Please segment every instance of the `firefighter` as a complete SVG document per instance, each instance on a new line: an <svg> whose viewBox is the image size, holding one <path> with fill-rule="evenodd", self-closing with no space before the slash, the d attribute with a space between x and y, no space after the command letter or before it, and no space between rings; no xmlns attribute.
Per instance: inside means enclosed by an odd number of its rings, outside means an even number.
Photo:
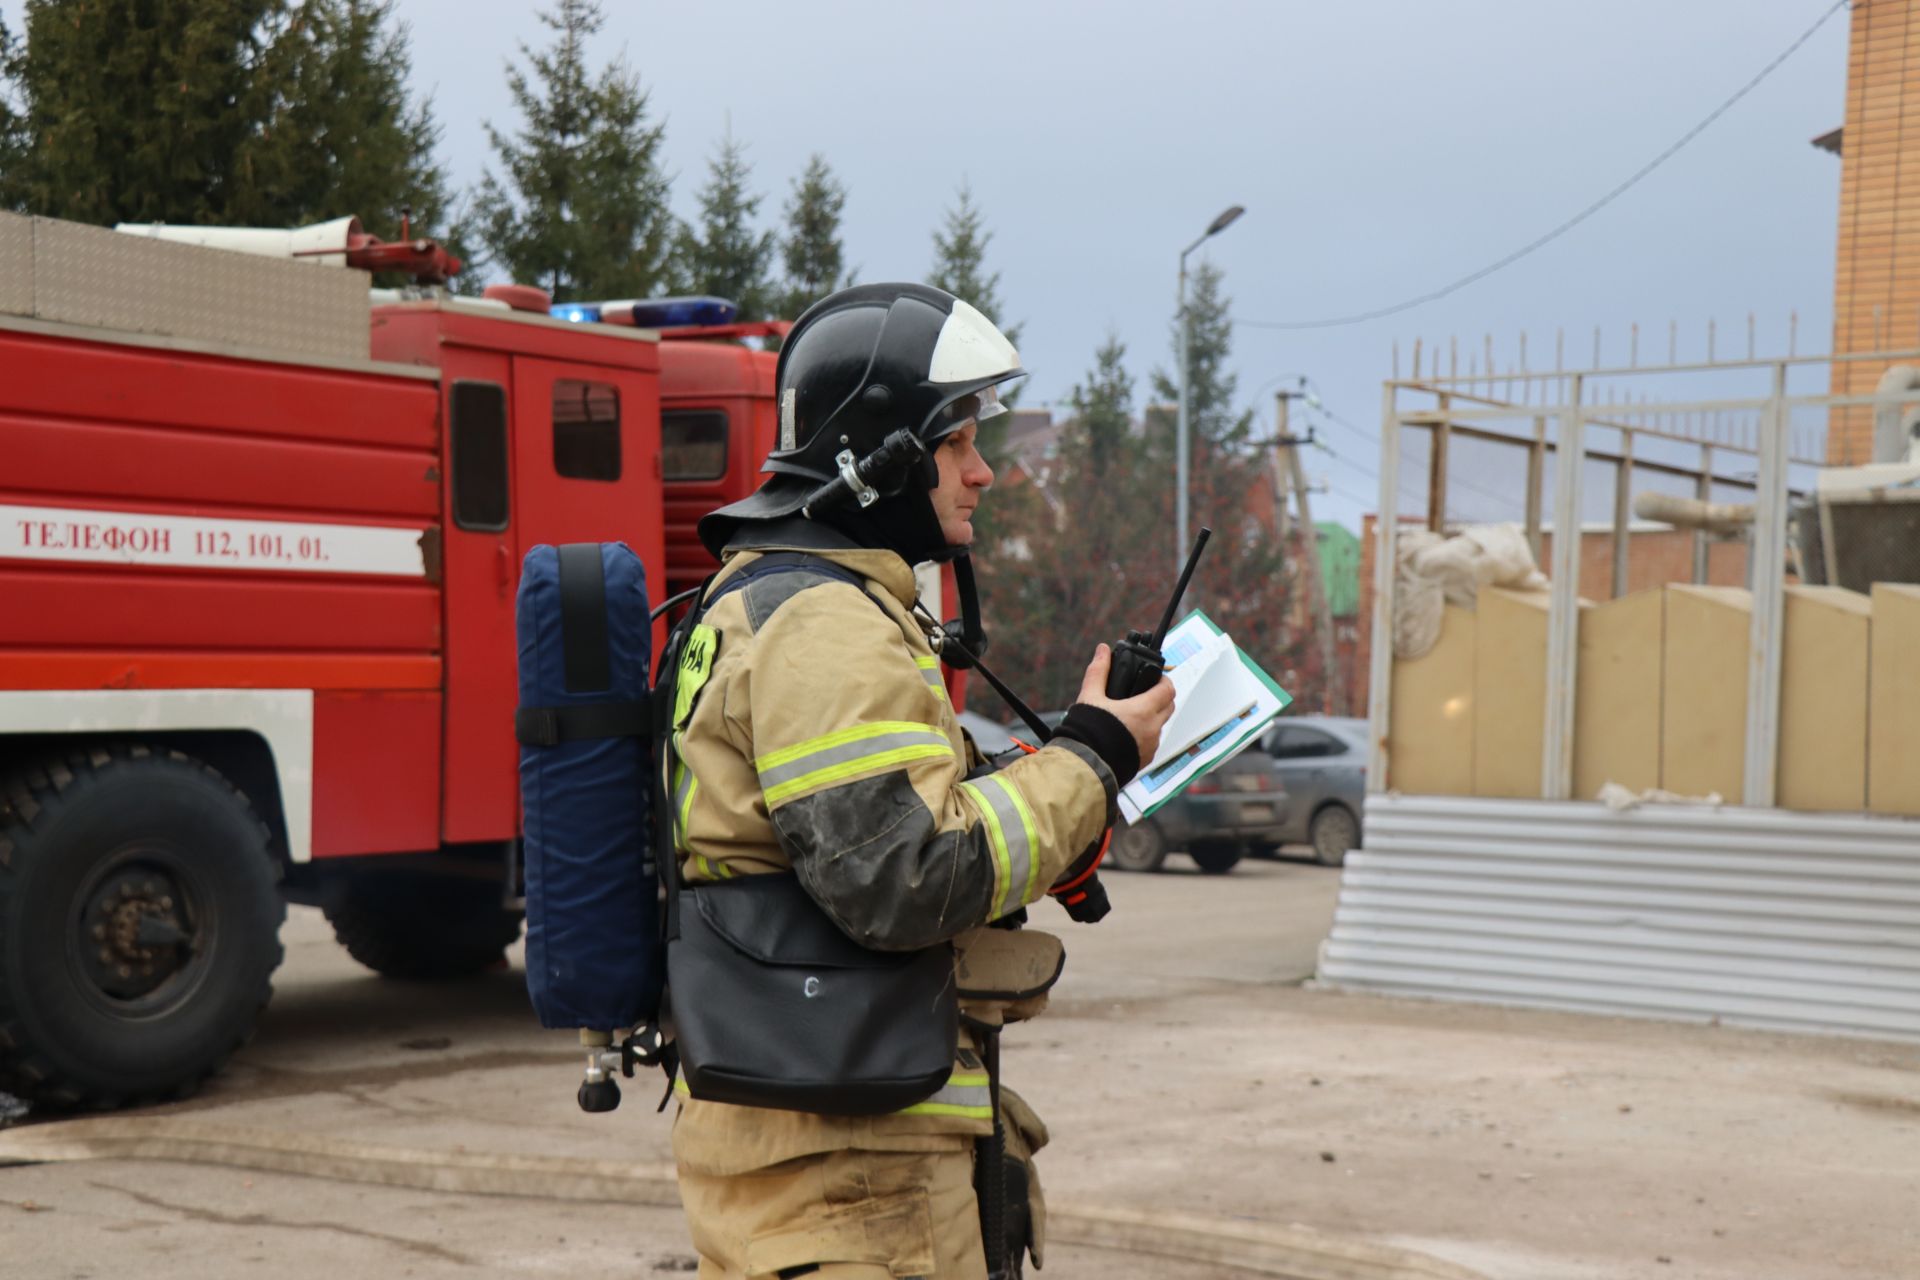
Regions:
<svg viewBox="0 0 1920 1280"><path fill-rule="evenodd" d="M1101 645L1053 741L993 771L956 723L916 600L915 563L954 559L973 541L972 516L994 476L977 449L978 423L1000 412L998 387L1024 374L1015 349L981 312L937 288L879 283L842 290L808 309L785 340L776 374L780 435L760 491L701 520L700 538L723 562L703 618L720 641L676 747L676 844L687 883L789 871L846 935L870 949L907 950L953 942L962 987L999 996L964 1000L959 1056L947 1085L926 1101L885 1116L844 1117L695 1100L683 1082L672 1142L701 1277L931 1277L978 1280L988 1275L975 1186L975 1146L994 1126L979 1030L1037 1013L1063 959L1059 940L1039 931L987 927L1081 877L1115 818L1116 794L1152 756L1174 701L1170 682L1122 702L1104 697L1109 652ZM1043 1211L1029 1161L1046 1131L1017 1094L1001 1089L1000 1110L1014 1169L1005 1217L1017 1239L1039 1256ZM808 498L903 426L914 430L927 451L886 495L811 509ZM722 596L728 578L775 551L804 551L842 568L841 577L806 570L763 575Z"/></svg>

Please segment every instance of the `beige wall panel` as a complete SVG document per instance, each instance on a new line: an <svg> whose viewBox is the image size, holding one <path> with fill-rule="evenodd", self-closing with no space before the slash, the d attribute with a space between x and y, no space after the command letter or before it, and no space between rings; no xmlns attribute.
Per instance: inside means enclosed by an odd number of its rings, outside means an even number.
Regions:
<svg viewBox="0 0 1920 1280"><path fill-rule="evenodd" d="M1786 597L1776 801L1783 808L1822 811L1860 811L1867 802L1868 672L1871 606L1867 595L1833 587L1789 585Z"/></svg>
<svg viewBox="0 0 1920 1280"><path fill-rule="evenodd" d="M1920 586L1879 583L1873 586L1871 598L1871 635L1868 804L1871 811L1920 816Z"/></svg>
<svg viewBox="0 0 1920 1280"><path fill-rule="evenodd" d="M1749 593L1737 588L1672 585L1667 588L1662 685L1662 787L1683 795L1702 796L1716 792L1726 802L1738 804L1742 798L1751 604Z"/></svg>
<svg viewBox="0 0 1920 1280"><path fill-rule="evenodd" d="M1479 593L1475 623L1475 664L1473 706L1473 795L1497 797L1539 797L1544 736L1548 595L1543 592L1521 592L1487 587Z"/></svg>
<svg viewBox="0 0 1920 1280"><path fill-rule="evenodd" d="M1473 730L1473 700L1476 617L1473 612L1450 604L1446 609L1440 639L1429 652L1416 660L1397 659L1393 665L1390 720L1388 786L1408 794L1463 795L1472 794L1474 749Z"/></svg>
<svg viewBox="0 0 1920 1280"><path fill-rule="evenodd" d="M1574 745L1574 798L1591 801L1609 780L1639 792L1661 785L1663 665L1665 594L1660 590L1649 590L1584 609L1580 621Z"/></svg>

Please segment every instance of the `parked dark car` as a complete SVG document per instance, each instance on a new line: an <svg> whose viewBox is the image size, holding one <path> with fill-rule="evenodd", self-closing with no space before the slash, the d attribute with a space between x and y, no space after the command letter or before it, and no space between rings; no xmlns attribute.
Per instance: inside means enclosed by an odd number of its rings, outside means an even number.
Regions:
<svg viewBox="0 0 1920 1280"><path fill-rule="evenodd" d="M1279 763L1256 741L1188 787L1186 791L1140 822L1116 828L1107 864L1128 871L1156 871L1171 851L1187 852L1204 873L1222 874L1231 870L1247 852L1278 847L1290 826L1290 798L1284 786Z"/></svg>
<svg viewBox="0 0 1920 1280"><path fill-rule="evenodd" d="M1278 770L1290 800L1280 842L1311 845L1316 860L1330 866L1342 865L1348 850L1359 847L1369 745L1368 721L1362 719L1314 716L1288 716L1277 721L1264 736L1260 746Z"/></svg>

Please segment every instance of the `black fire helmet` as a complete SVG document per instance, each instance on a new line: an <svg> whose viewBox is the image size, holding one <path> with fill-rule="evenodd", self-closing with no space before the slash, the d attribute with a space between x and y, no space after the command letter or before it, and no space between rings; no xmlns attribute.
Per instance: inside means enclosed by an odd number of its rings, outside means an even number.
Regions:
<svg viewBox="0 0 1920 1280"><path fill-rule="evenodd" d="M938 482L932 448L970 420L984 420L1005 411L996 394L1000 385L1024 375L1016 349L980 311L941 289L914 283L856 285L821 299L799 318L782 347L775 381L780 435L762 470L769 476L755 495L704 516L698 530L707 547L718 555L741 522L772 520L798 513L811 493L840 473L835 458L845 450L862 459L896 429L911 428L929 450L918 477L910 477L900 492L864 509L847 504L813 514L864 544L894 550L910 563L945 558L959 550L945 546L927 492Z"/></svg>

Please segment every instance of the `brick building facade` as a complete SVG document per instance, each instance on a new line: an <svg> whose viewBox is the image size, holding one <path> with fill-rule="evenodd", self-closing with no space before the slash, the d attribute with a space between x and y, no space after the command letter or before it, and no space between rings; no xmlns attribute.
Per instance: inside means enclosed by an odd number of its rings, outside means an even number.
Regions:
<svg viewBox="0 0 1920 1280"><path fill-rule="evenodd" d="M1815 141L1840 152L1842 162L1834 307L1834 352L1851 353L1920 347L1920 0L1855 0L1852 10L1844 127ZM1839 465L1861 464L1872 459L1872 414L1867 406L1836 409L1828 435L1828 462ZM1874 361L1835 364L1831 384L1832 394L1871 393L1885 368Z"/></svg>

